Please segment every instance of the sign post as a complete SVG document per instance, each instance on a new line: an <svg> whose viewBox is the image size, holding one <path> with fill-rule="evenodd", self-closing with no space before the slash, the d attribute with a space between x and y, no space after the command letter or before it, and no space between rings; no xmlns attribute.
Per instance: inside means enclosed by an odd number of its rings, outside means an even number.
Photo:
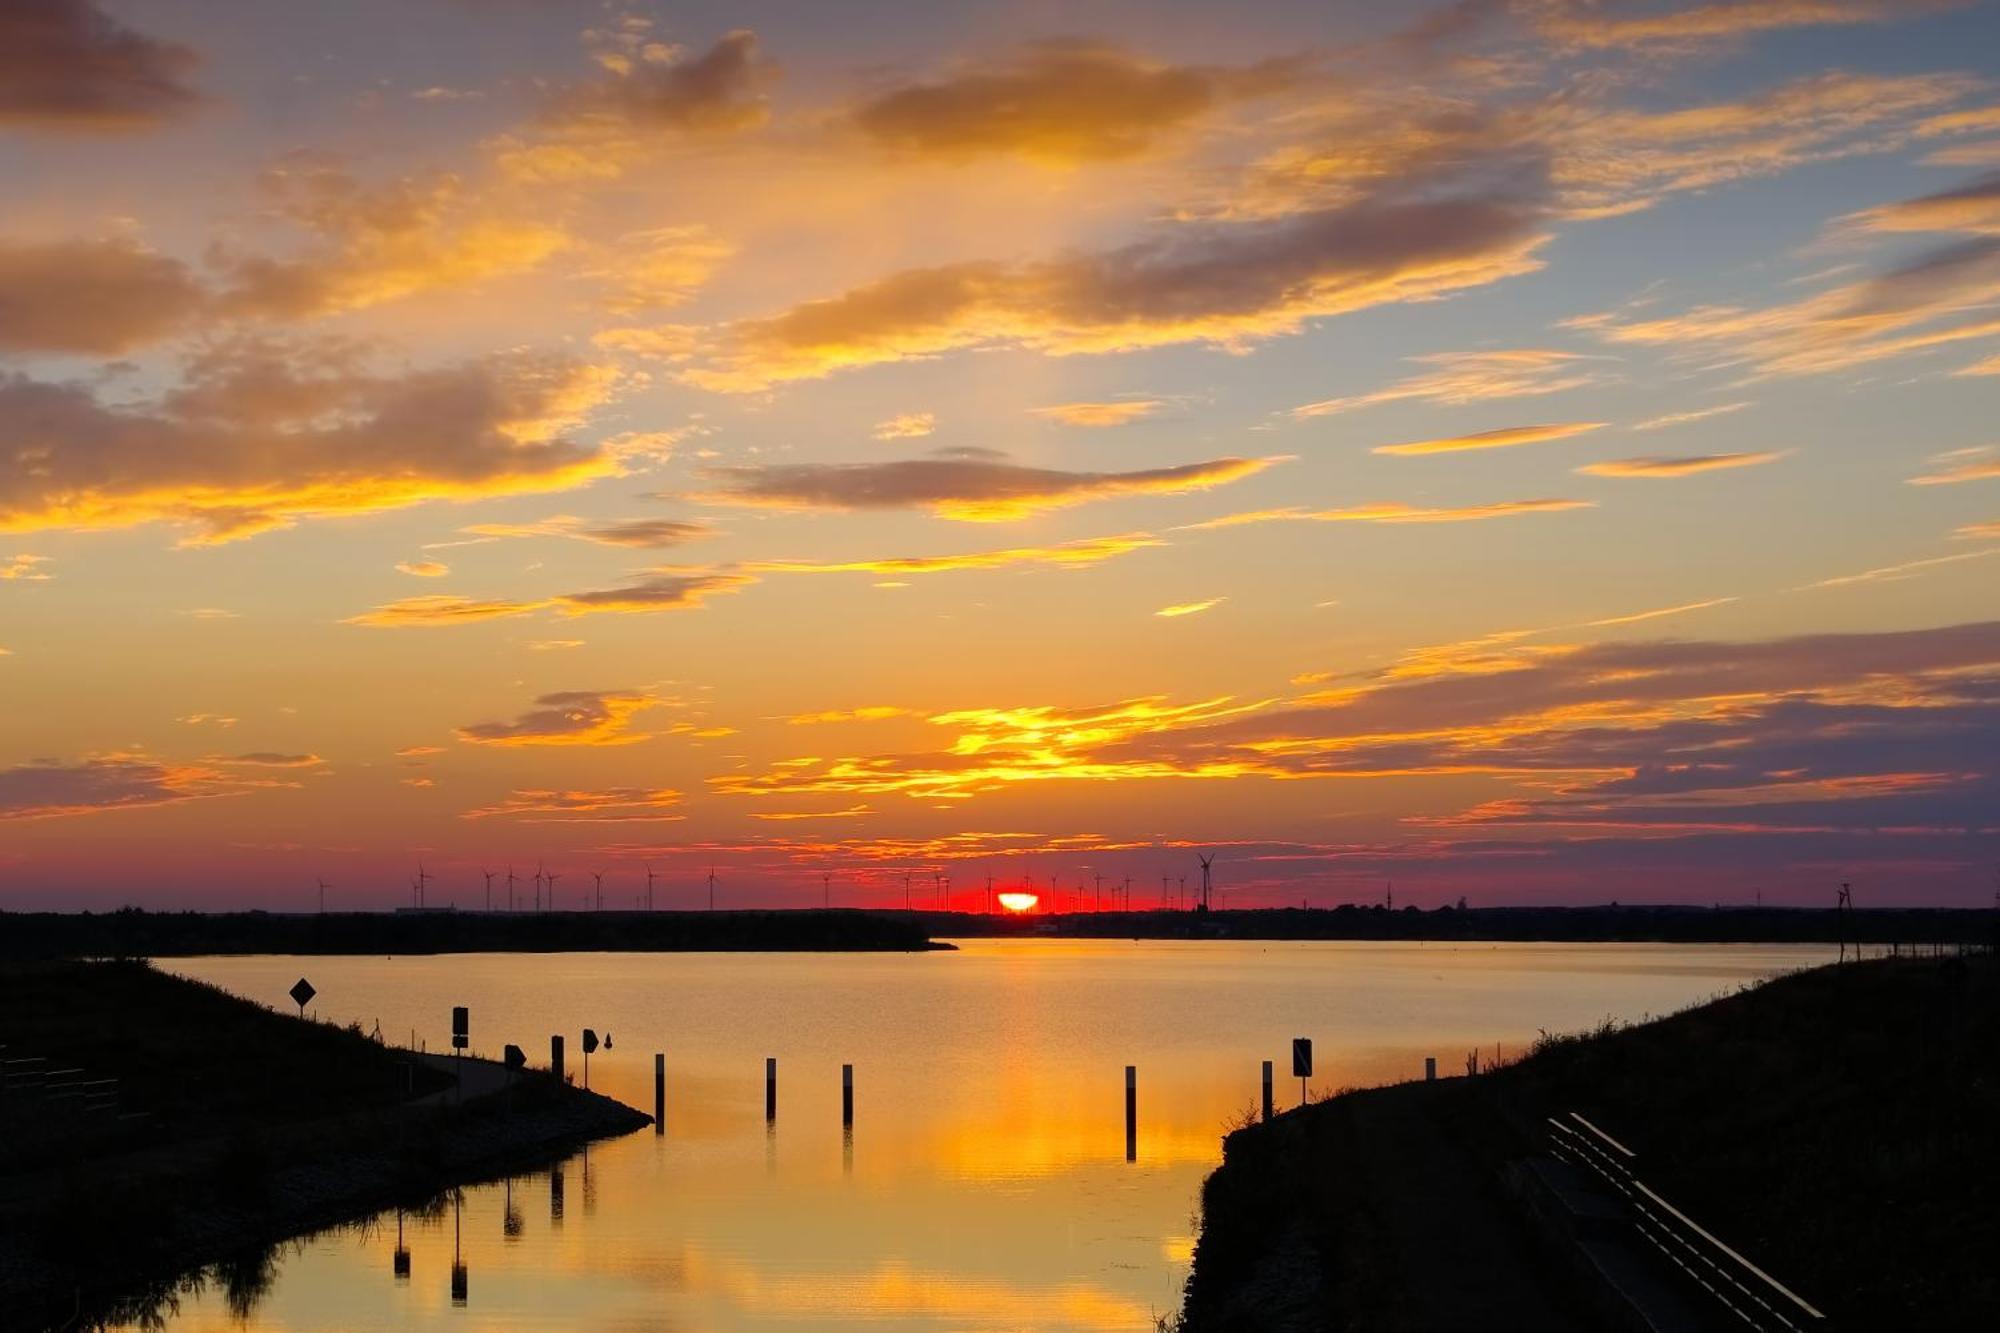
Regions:
<svg viewBox="0 0 2000 1333"><path fill-rule="evenodd" d="M455 1096L462 1100L462 1056L469 1043L469 1009L465 1006L454 1006L452 1013L452 1032L451 1043L454 1053Z"/></svg>
<svg viewBox="0 0 2000 1333"><path fill-rule="evenodd" d="M1307 1093L1307 1081L1313 1073L1312 1043L1310 1038L1293 1038L1292 1049L1293 1075L1301 1080L1301 1107L1305 1104Z"/></svg>
<svg viewBox="0 0 2000 1333"><path fill-rule="evenodd" d="M303 1018L305 1006L313 999L317 991L303 975L289 991L289 995L295 1002L299 1009L299 1016Z"/></svg>

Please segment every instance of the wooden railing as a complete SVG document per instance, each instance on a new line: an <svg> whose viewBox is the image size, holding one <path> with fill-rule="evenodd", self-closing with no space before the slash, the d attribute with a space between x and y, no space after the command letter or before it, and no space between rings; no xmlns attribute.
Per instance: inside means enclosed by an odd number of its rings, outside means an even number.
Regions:
<svg viewBox="0 0 2000 1333"><path fill-rule="evenodd" d="M1623 1200L1630 1211L1636 1231L1671 1264L1748 1328L1763 1333L1809 1330L1825 1333L1832 1327L1826 1316L1656 1193L1634 1174L1635 1153L1574 1111L1565 1118L1549 1118L1551 1154L1585 1172Z"/></svg>

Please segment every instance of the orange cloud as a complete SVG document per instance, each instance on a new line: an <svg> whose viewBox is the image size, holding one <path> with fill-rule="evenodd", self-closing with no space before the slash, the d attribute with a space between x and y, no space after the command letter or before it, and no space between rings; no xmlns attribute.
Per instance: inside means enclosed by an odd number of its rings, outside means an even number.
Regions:
<svg viewBox="0 0 2000 1333"><path fill-rule="evenodd" d="M652 572L627 585L525 601L500 599L482 600L453 595L429 595L398 600L345 619L342 623L378 628L439 627L515 617L549 609L569 617L597 613L636 613L699 608L711 594L733 591L757 581L752 575L696 571L663 570Z"/></svg>
<svg viewBox="0 0 2000 1333"><path fill-rule="evenodd" d="M205 293L184 264L125 240L29 243L0 240L0 352L81 354L112 357L158 341L187 328L204 306ZM4 50L6 18L0 16L0 50ZM5 100L6 75L0 71L0 102Z"/></svg>
<svg viewBox="0 0 2000 1333"><path fill-rule="evenodd" d="M1130 399L1129 400L1072 402L1031 409L1031 414L1068 425L1092 428L1104 428L1126 425L1154 414L1164 404L1160 399Z"/></svg>
<svg viewBox="0 0 2000 1333"><path fill-rule="evenodd" d="M450 572L449 566L437 561L423 560L398 562L395 568L399 572L416 577L430 578L447 576Z"/></svg>
<svg viewBox="0 0 2000 1333"><path fill-rule="evenodd" d="M1947 7L1938 0L1726 0L1684 8L1628 15L1587 0L1556 0L1535 10L1537 25L1545 35L1565 45L1586 48L1629 48L1695 45L1799 27L1878 23L1903 18L1915 11Z"/></svg>
<svg viewBox="0 0 2000 1333"><path fill-rule="evenodd" d="M896 151L955 160L1001 155L1065 164L1134 157L1231 101L1265 96L1291 88L1299 80L1297 61L1275 60L1243 68L1165 65L1107 43L1072 39L1047 39L1029 44L993 66L970 64L939 81L896 88L876 96L855 109L852 122L874 142Z"/></svg>
<svg viewBox="0 0 2000 1333"><path fill-rule="evenodd" d="M655 696L632 691L567 691L540 696L534 701L539 707L508 723L491 722L462 727L455 732L460 741L471 744L497 746L604 746L632 744L650 739L650 735L631 731L628 723L639 713L664 702Z"/></svg>
<svg viewBox="0 0 2000 1333"><path fill-rule="evenodd" d="M1603 428L1605 422L1577 422L1500 428L1466 435L1379 446L1371 452L1382 455L1411 456L1499 448L1569 438Z"/></svg>
<svg viewBox="0 0 2000 1333"><path fill-rule="evenodd" d="M1675 478L1712 471L1762 465L1785 457L1785 450L1686 456L1646 456L1604 461L1580 466L1574 470L1585 475L1627 478Z"/></svg>
<svg viewBox="0 0 2000 1333"><path fill-rule="evenodd" d="M793 510L924 508L945 518L973 522L1005 521L1101 499L1150 494L1182 494L1211 488L1254 475L1282 458L1225 458L1171 467L1122 472L1068 472L1015 464L988 450L959 450L944 456L858 464L797 464L724 466L704 469L703 475L724 485L689 497L699 503Z"/></svg>
<svg viewBox="0 0 2000 1333"><path fill-rule="evenodd" d="M874 721L913 715L915 711L897 706L880 705L848 709L836 709L793 715L784 719L790 725L814 725L860 721Z"/></svg>

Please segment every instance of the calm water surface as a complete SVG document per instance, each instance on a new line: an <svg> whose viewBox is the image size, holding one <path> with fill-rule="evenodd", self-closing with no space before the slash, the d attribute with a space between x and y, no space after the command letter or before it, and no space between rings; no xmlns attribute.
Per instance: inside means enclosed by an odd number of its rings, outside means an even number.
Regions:
<svg viewBox="0 0 2000 1333"><path fill-rule="evenodd" d="M1300 1096L1285 1079L1292 1036L1315 1039L1314 1092L1420 1076L1424 1055L1455 1071L1470 1049L1516 1053L1537 1034L1670 1012L1760 978L1828 959L1823 947L1039 941L965 941L958 952L915 955L467 955L397 958L197 958L167 965L277 1008L301 973L317 986L316 1014L446 1049L451 1005L470 1005L474 1051L494 1056L510 1040L544 1063L551 1032L567 1033L572 1071L586 1025L613 1039L590 1063L591 1086L649 1110L653 1051L668 1059L667 1129L600 1144L554 1169L464 1191L458 1209L402 1224L412 1272L394 1277L395 1215L290 1247L246 1317L213 1288L183 1302L172 1329L798 1329L848 1323L907 1329L1143 1329L1179 1303L1202 1179L1218 1160L1221 1132L1256 1105L1260 1060L1277 1060L1281 1104ZM1138 1160L1124 1160L1123 1067L1139 1068ZM856 1065L856 1126L848 1143L840 1127L840 1064ZM779 1119L765 1125L764 1057L779 1058ZM455 1247L468 1272L467 1300L454 1304L449 1276Z"/></svg>

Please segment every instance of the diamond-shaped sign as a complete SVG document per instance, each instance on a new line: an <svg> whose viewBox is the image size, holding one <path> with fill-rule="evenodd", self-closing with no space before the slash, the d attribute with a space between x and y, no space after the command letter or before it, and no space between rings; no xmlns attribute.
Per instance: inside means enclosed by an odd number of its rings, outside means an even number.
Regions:
<svg viewBox="0 0 2000 1333"><path fill-rule="evenodd" d="M316 990L306 978L301 977L290 990L289 994L302 1011L306 1004L310 1002L316 994Z"/></svg>
<svg viewBox="0 0 2000 1333"><path fill-rule="evenodd" d="M599 1047L599 1040L594 1030L586 1028L583 1034L583 1048L586 1054L594 1052Z"/></svg>

